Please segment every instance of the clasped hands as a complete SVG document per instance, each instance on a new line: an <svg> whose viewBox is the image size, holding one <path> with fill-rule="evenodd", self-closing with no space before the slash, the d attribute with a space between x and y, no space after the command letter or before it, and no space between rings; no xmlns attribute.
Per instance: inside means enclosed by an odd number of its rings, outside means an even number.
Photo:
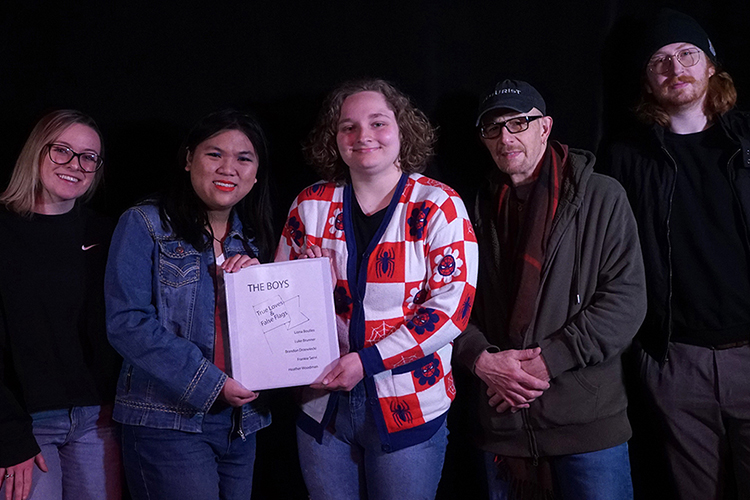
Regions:
<svg viewBox="0 0 750 500"><path fill-rule="evenodd" d="M489 405L495 408L498 413L502 413L508 410L515 412L522 408L528 408L531 403L550 387L549 383L550 377L547 367L541 355L541 347L523 350L507 350L494 353L485 351L479 356L475 365L475 374L488 385Z"/></svg>

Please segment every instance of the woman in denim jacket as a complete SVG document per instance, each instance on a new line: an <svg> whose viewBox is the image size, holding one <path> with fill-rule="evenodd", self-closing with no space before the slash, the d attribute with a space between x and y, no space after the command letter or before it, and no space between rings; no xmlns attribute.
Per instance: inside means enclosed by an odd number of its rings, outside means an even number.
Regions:
<svg viewBox="0 0 750 500"><path fill-rule="evenodd" d="M222 272L233 272L268 258L271 251L270 205L268 197L268 153L264 135L255 119L230 109L206 116L192 129L186 141L184 171L174 187L159 199L144 202L123 213L113 237L105 279L108 336L111 343L125 359L117 387L114 419L123 424L123 458L130 492L134 499L148 498L169 499L248 498L251 490L255 450L255 432L271 423L269 413L254 400L259 396L230 377Z"/></svg>

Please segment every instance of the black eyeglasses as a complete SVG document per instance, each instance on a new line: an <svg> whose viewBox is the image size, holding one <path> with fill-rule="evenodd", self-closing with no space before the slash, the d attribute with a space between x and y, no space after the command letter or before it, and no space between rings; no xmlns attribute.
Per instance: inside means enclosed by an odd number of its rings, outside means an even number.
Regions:
<svg viewBox="0 0 750 500"><path fill-rule="evenodd" d="M539 115L537 116L524 116L510 119L505 121L495 122L480 126L480 133L483 138L488 139L493 139L501 135L503 127L512 134L516 134L528 130L530 122L543 117L543 115Z"/></svg>
<svg viewBox="0 0 750 500"><path fill-rule="evenodd" d="M90 152L77 153L67 146L60 144L51 143L47 145L49 158L54 163L60 165L65 165L69 163L75 158L77 158L81 170L87 173L92 173L102 167L104 161L102 157L96 153Z"/></svg>
<svg viewBox="0 0 750 500"><path fill-rule="evenodd" d="M658 74L667 74L673 67L672 61L676 60L684 67L691 67L697 64L700 60L701 50L697 48L687 48L677 52L673 55L660 55L650 60L648 64L649 70Z"/></svg>

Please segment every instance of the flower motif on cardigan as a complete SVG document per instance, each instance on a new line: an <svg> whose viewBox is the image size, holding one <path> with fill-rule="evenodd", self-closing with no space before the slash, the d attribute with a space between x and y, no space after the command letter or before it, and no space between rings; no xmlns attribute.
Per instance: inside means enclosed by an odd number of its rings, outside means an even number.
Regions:
<svg viewBox="0 0 750 500"><path fill-rule="evenodd" d="M290 216L287 222L286 229L287 234L291 237L295 244L300 247L303 245L304 233L300 230L301 226L301 222L294 216Z"/></svg>
<svg viewBox="0 0 750 500"><path fill-rule="evenodd" d="M409 228L409 234L420 240L427 225L427 218L430 211L430 207L426 207L424 202L422 205L413 209L410 216L407 221Z"/></svg>
<svg viewBox="0 0 750 500"><path fill-rule="evenodd" d="M329 233L333 235L337 238L339 238L343 235L344 229L343 209L337 208L334 212L332 217L329 218L328 222L330 225L329 229Z"/></svg>
<svg viewBox="0 0 750 500"><path fill-rule="evenodd" d="M461 273L461 268L464 264L462 259L459 256L461 251L451 249L451 247L447 247L444 251L442 255L438 255L435 259L436 266L433 270L433 274L432 279L437 282L443 281L445 283L449 283L453 280L454 276L459 276Z"/></svg>
<svg viewBox="0 0 750 500"><path fill-rule="evenodd" d="M417 335L422 335L427 332L432 332L435 330L437 322L439 321L439 317L432 308L419 308L416 313L407 323L407 328L414 331Z"/></svg>
<svg viewBox="0 0 750 500"><path fill-rule="evenodd" d="M425 386L433 386L441 375L439 364L440 364L438 359L433 358L430 362L423 366L414 370L414 375L420 385Z"/></svg>

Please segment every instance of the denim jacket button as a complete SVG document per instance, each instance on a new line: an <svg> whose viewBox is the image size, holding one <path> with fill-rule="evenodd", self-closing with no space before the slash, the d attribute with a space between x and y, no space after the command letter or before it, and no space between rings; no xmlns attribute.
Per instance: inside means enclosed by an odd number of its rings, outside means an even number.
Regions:
<svg viewBox="0 0 750 500"><path fill-rule="evenodd" d="M178 246L175 251L179 254L183 254L184 252L184 248L182 246Z"/></svg>

